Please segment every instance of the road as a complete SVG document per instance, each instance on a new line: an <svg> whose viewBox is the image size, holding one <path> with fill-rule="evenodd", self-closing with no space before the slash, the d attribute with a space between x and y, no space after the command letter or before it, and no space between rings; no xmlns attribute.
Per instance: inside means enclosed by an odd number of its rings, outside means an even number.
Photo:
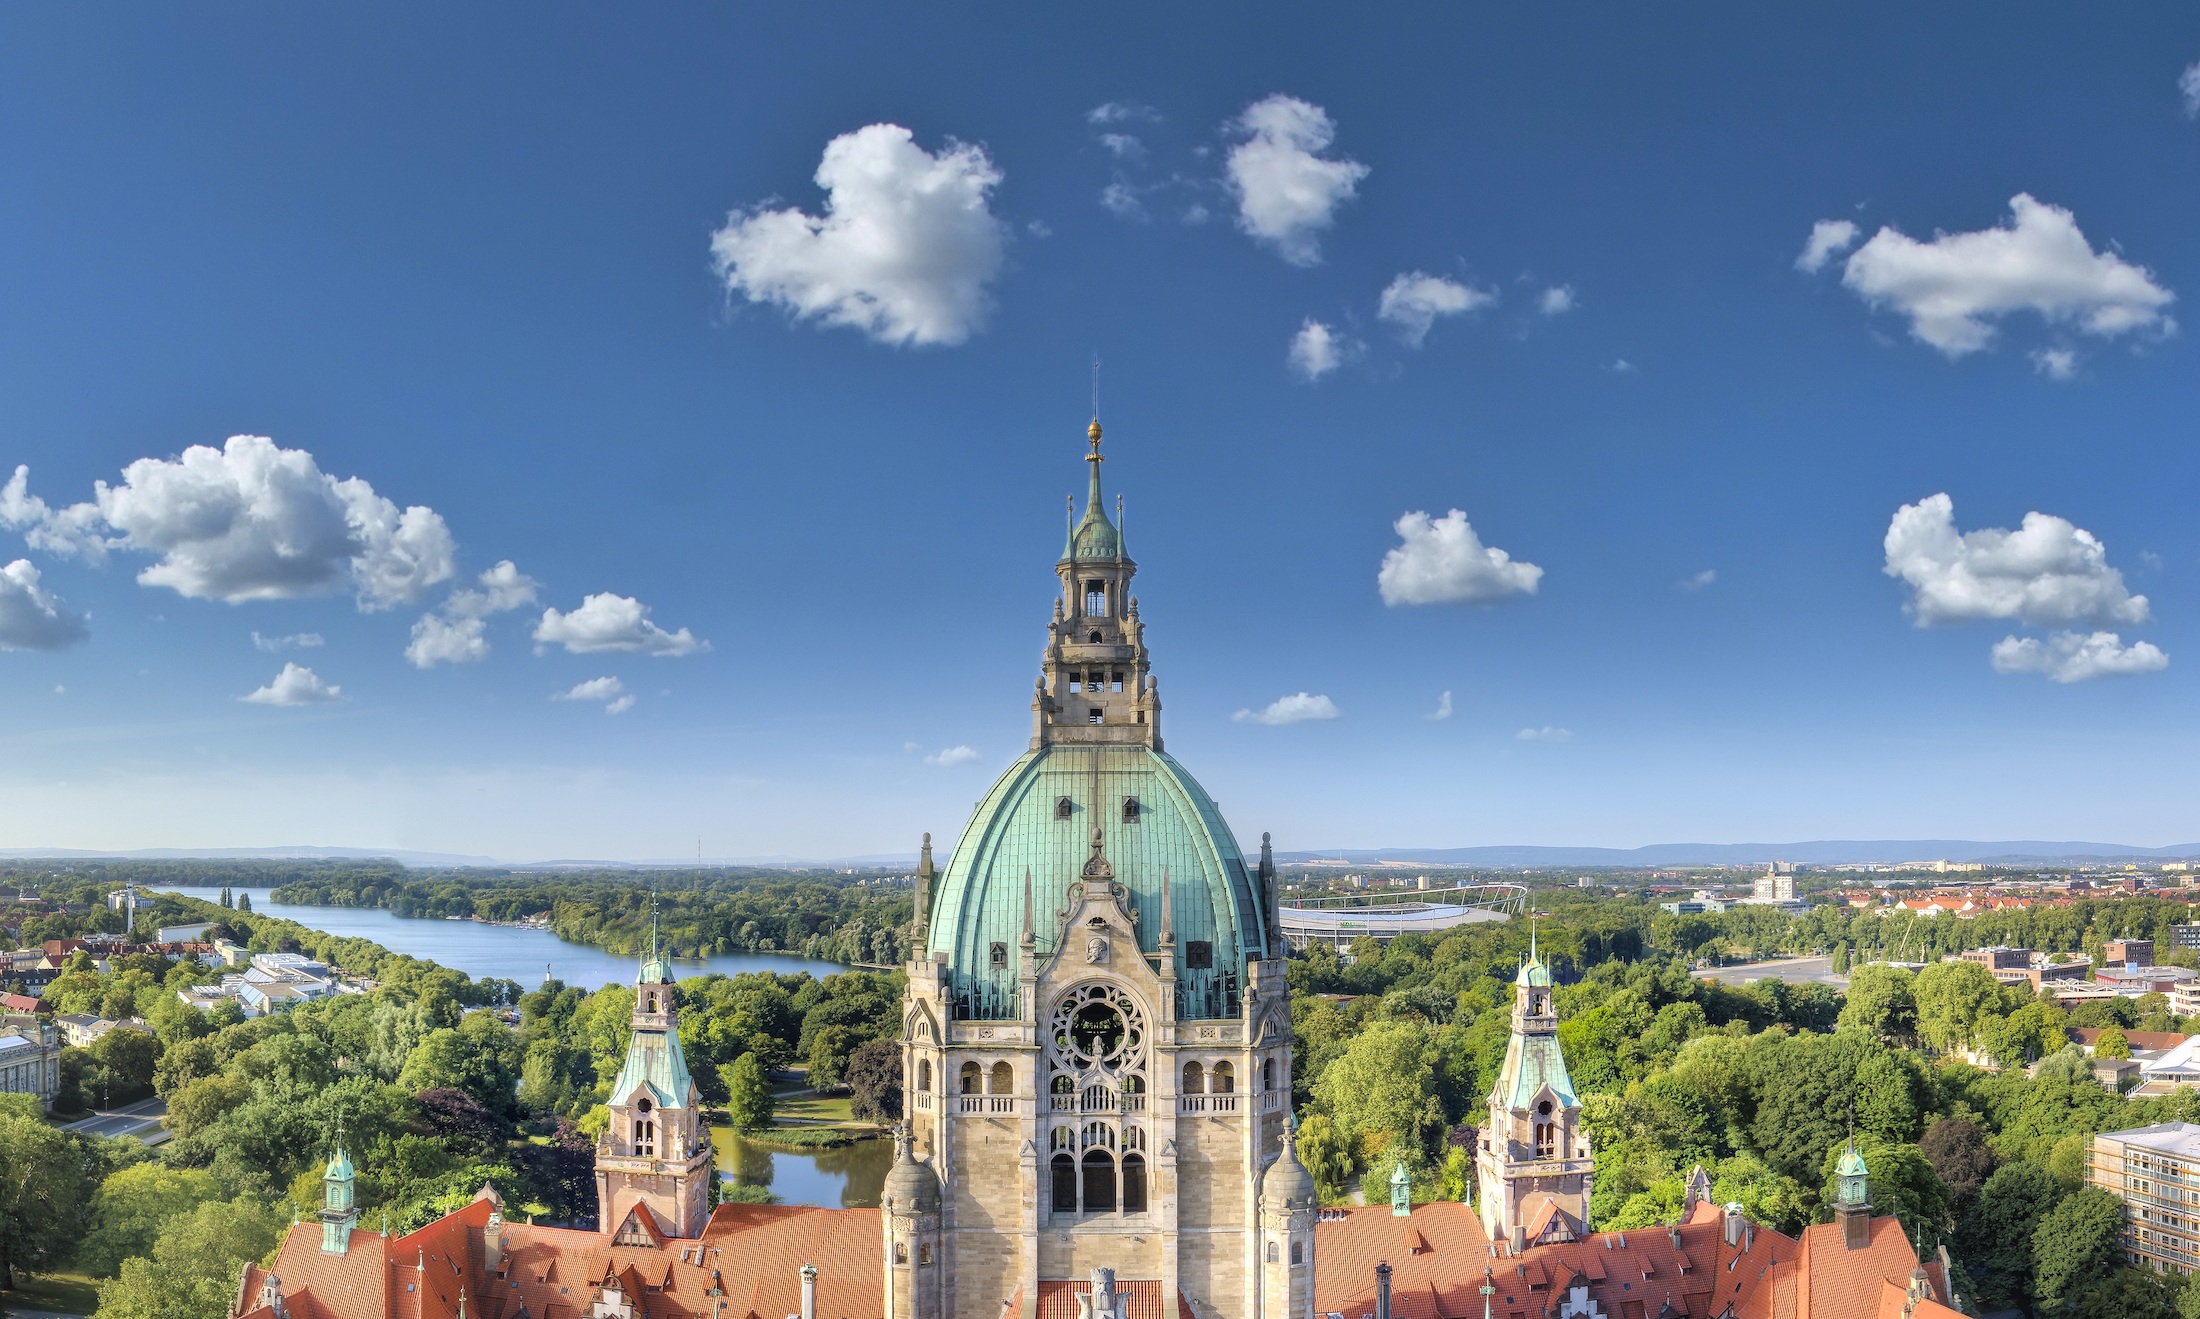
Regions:
<svg viewBox="0 0 2200 1319"><path fill-rule="evenodd" d="M1823 983L1838 989L1846 987L1847 977L1833 975L1829 957L1813 957L1772 960L1737 966L1722 967L1697 973L1704 977L1737 987L1759 979L1773 978L1792 983Z"/></svg>
<svg viewBox="0 0 2200 1319"><path fill-rule="evenodd" d="M146 1144L156 1144L167 1139L168 1133L162 1123L167 1111L166 1100L155 1097L120 1109L97 1112L92 1116L67 1125L66 1130L108 1137L136 1137Z"/></svg>

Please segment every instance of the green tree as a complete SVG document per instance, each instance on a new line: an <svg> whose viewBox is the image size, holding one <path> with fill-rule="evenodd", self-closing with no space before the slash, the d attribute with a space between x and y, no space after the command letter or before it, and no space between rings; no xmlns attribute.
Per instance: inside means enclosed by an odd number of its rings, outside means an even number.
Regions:
<svg viewBox="0 0 2200 1319"><path fill-rule="evenodd" d="M2087 1186L2068 1195L2042 1219L2031 1238L2039 1309L2050 1313L2074 1304L2083 1289L2108 1278L2122 1260L2118 1242L2122 1221L2122 1201L2108 1192Z"/></svg>
<svg viewBox="0 0 2200 1319"><path fill-rule="evenodd" d="M728 1108L729 1118L735 1130L755 1130L770 1126L773 1118L774 1100L763 1068L753 1053L743 1053L724 1074L729 1092Z"/></svg>
<svg viewBox="0 0 2200 1319"><path fill-rule="evenodd" d="M2034 1163L2021 1162L2004 1165L1987 1180L1957 1230L1957 1249L1978 1286L1980 1309L2029 1308L2033 1298L2033 1239L2040 1225L2064 1196L2064 1188L2046 1169Z"/></svg>
<svg viewBox="0 0 2200 1319"><path fill-rule="evenodd" d="M1944 1054L1970 1049L1978 1042L1979 1031L1986 1021L2001 1014L2002 1002L2001 988L1987 969L1975 962L1957 959L1943 961L1927 966L1915 975L1914 992L1919 1034L1928 1046Z"/></svg>
<svg viewBox="0 0 2200 1319"><path fill-rule="evenodd" d="M222 1197L216 1179L206 1171L171 1168L158 1163L148 1162L125 1167L109 1175L92 1196L90 1231L78 1249L75 1262L87 1272L104 1277L114 1277L126 1259L151 1253L160 1229L171 1219Z"/></svg>
<svg viewBox="0 0 2200 1319"><path fill-rule="evenodd" d="M1364 1157L1395 1138L1424 1153L1433 1136L1443 1129L1443 1114L1431 1090L1431 1068L1427 1055L1429 1040L1426 1028L1414 1021L1380 1021L1361 1032L1314 1084L1315 1100L1344 1136L1354 1141Z"/></svg>
<svg viewBox="0 0 2200 1319"><path fill-rule="evenodd" d="M254 1201L210 1202L170 1220L159 1232L150 1257L125 1259L116 1279L99 1284L99 1319L223 1319L236 1290L240 1267L267 1254L277 1242L282 1223L273 1210Z"/></svg>
<svg viewBox="0 0 2200 1319"><path fill-rule="evenodd" d="M1300 1159L1314 1178L1319 1196L1326 1203L1334 1203L1343 1199L1354 1175L1355 1165L1350 1141L1327 1116L1316 1114L1305 1119L1298 1129L1297 1148Z"/></svg>
<svg viewBox="0 0 2200 1319"><path fill-rule="evenodd" d="M2133 1055L2127 1036L2121 1028L2112 1025L2102 1029L2094 1043L2094 1056L2105 1059L2129 1059Z"/></svg>
<svg viewBox="0 0 2200 1319"><path fill-rule="evenodd" d="M1851 976L1838 1024L1840 1029L1863 1029L1894 1045L1906 1044L1916 1039L1918 1028L1918 1007L1914 992L1915 977L1908 969L1871 963L1855 969Z"/></svg>
<svg viewBox="0 0 2200 1319"><path fill-rule="evenodd" d="M0 1113L0 1289L14 1290L17 1270L36 1268L64 1252L76 1238L85 1182L81 1159L72 1139L38 1119L9 1111Z"/></svg>
<svg viewBox="0 0 2200 1319"><path fill-rule="evenodd" d="M152 1094L155 1072L161 1053L160 1041L148 1032L118 1026L95 1040L90 1049L92 1057L105 1071L109 1084L105 1102L113 1106L133 1103Z"/></svg>

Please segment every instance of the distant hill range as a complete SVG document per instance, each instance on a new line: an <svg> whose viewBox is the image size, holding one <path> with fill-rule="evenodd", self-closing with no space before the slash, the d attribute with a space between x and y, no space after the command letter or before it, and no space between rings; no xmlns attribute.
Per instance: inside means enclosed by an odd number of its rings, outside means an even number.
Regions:
<svg viewBox="0 0 2200 1319"><path fill-rule="evenodd" d="M1820 865L1948 861L2010 865L2063 864L2200 859L2200 843L2153 848L2081 841L1824 840L1786 843L1670 843L1627 849L1587 847L1508 845L1455 848L1383 848L1277 852L1278 861L1295 864L1402 865L1523 869L1603 867L1639 869L1697 865L1760 865L1775 861ZM303 845L254 848L165 848L116 851L46 848L0 849L0 859L116 859L121 860L220 859L300 860L384 859L420 869L488 866L539 870L695 867L694 859L595 860L579 859L508 860L486 856L385 849ZM915 853L888 853L826 859L776 855L702 859L704 867L906 869L916 866Z"/></svg>
<svg viewBox="0 0 2200 1319"><path fill-rule="evenodd" d="M2010 865L2200 859L2200 843L2154 848L2076 841L1869 840L1824 840L1783 843L1669 843L1626 849L1586 847L1508 845L1441 849L1380 848L1278 853L1278 860L1303 864L1324 862L1506 868L1583 867L1651 868L1694 865L1748 865L1784 861L1810 865L1891 864L1940 860Z"/></svg>

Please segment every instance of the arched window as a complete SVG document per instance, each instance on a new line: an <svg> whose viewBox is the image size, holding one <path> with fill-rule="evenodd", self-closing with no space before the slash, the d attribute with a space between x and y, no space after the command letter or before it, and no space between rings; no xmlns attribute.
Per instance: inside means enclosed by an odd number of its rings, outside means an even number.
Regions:
<svg viewBox="0 0 2200 1319"><path fill-rule="evenodd" d="M1074 1078L1066 1073L1057 1073L1053 1078L1050 1086L1051 1092L1057 1095L1071 1095L1075 1093L1076 1087Z"/></svg>
<svg viewBox="0 0 2200 1319"><path fill-rule="evenodd" d="M1113 1158L1103 1150L1095 1148L1086 1153L1083 1160L1083 1208L1086 1213L1112 1211L1116 1208L1116 1171Z"/></svg>
<svg viewBox="0 0 2200 1319"><path fill-rule="evenodd" d="M1084 613L1090 616L1099 616L1107 613L1106 582L1099 580L1085 582Z"/></svg>
<svg viewBox="0 0 2200 1319"><path fill-rule="evenodd" d="M933 1247L927 1243L919 1245L919 1266L930 1266L933 1262Z"/></svg>
<svg viewBox="0 0 2200 1319"><path fill-rule="evenodd" d="M1075 1213L1078 1207L1078 1178L1075 1160L1069 1153L1062 1153L1054 1156L1050 1162L1052 1197L1052 1209L1057 1212Z"/></svg>
<svg viewBox="0 0 2200 1319"><path fill-rule="evenodd" d="M1534 1141L1537 1158L1550 1158L1554 1156L1556 1147L1554 1124L1546 1121L1538 1121L1534 1128Z"/></svg>
<svg viewBox="0 0 2200 1319"><path fill-rule="evenodd" d="M1144 1213L1147 1208L1146 1169L1142 1156L1136 1153L1126 1153L1122 1161L1122 1198L1124 1213Z"/></svg>
<svg viewBox="0 0 2200 1319"><path fill-rule="evenodd" d="M1234 1079L1232 1066L1228 1061L1214 1063L1212 1074L1211 1088L1213 1093L1225 1094L1233 1092Z"/></svg>
<svg viewBox="0 0 2200 1319"><path fill-rule="evenodd" d="M917 1090L921 1092L929 1092L932 1084L931 1065L929 1059L919 1059L917 1067Z"/></svg>
<svg viewBox="0 0 2200 1319"><path fill-rule="evenodd" d="M960 1093L966 1095L975 1095L981 1092L981 1069L975 1061L967 1061L961 1066L960 1077Z"/></svg>
<svg viewBox="0 0 2200 1319"><path fill-rule="evenodd" d="M904 1265L908 1263L908 1255L906 1243L897 1240L894 1245L894 1262L898 1265Z"/></svg>
<svg viewBox="0 0 2200 1319"><path fill-rule="evenodd" d="M1266 1262L1274 1263L1279 1261L1279 1248L1277 1242L1270 1240L1266 1246Z"/></svg>
<svg viewBox="0 0 2200 1319"><path fill-rule="evenodd" d="M1263 1059L1260 1088L1264 1092L1274 1089L1274 1059Z"/></svg>
<svg viewBox="0 0 2200 1319"><path fill-rule="evenodd" d="M1014 1084L1012 1066L1004 1060L995 1064L991 1070L989 1082L989 1093L997 1095L1013 1094Z"/></svg>
<svg viewBox="0 0 2200 1319"><path fill-rule="evenodd" d="M1303 1264L1303 1242L1295 1240L1290 1245L1290 1264L1295 1265Z"/></svg>
<svg viewBox="0 0 2200 1319"><path fill-rule="evenodd" d="M1192 1061L1185 1064L1183 1078L1183 1094L1200 1094L1206 1091L1202 1066L1198 1061Z"/></svg>

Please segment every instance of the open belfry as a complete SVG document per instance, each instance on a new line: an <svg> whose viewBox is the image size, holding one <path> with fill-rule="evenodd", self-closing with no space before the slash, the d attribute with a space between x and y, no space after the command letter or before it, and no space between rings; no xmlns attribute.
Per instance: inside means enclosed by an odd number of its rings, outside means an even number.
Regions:
<svg viewBox="0 0 2200 1319"><path fill-rule="evenodd" d="M1259 866L1249 866L1213 800L1163 748L1161 711L1120 519L1110 522L1102 494L1101 426L1090 426L1088 498L1055 566L1059 583L1034 696L1031 744L980 802L943 870L935 870L927 837L917 880L916 943L903 1015L909 1141L885 1187L888 1313L898 1319L998 1319L1058 1312L1074 1291L1080 1313L1173 1315L1179 1297L1198 1316L1311 1316L1315 1210L1310 1179L1287 1144L1292 1042L1275 873L1265 837Z"/></svg>

